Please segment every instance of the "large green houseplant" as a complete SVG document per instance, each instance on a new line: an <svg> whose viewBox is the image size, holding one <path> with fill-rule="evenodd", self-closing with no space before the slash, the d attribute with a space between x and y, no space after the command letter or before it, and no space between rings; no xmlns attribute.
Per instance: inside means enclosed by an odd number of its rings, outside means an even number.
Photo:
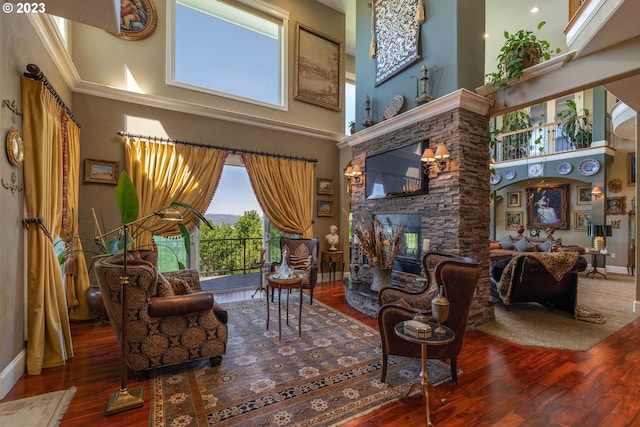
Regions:
<svg viewBox="0 0 640 427"><path fill-rule="evenodd" d="M504 33L505 41L497 57L498 67L498 71L487 75L490 84L497 88L505 87L512 80L521 78L523 70L544 60L549 60L553 54L559 53L560 49L553 50L548 41L539 39L535 32L528 30L520 30L512 34L506 31ZM538 32L547 23L543 21L537 25Z"/></svg>
<svg viewBox="0 0 640 427"><path fill-rule="evenodd" d="M577 149L590 147L592 140L592 125L589 120L590 113L588 109L584 109L578 110L576 102L572 100L566 100L567 110L559 112L555 116L555 120L564 122L561 125L561 135Z"/></svg>

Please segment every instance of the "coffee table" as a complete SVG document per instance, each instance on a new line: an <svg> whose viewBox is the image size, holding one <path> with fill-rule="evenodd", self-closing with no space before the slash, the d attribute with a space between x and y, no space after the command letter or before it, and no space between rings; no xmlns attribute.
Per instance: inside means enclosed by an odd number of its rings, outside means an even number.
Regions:
<svg viewBox="0 0 640 427"><path fill-rule="evenodd" d="M303 292L302 289L302 275L294 273L293 277L289 278L280 278L275 274L267 275L267 321L266 328L269 329L270 316L269 301L269 289L271 288L272 294L278 288L278 316L279 338L279 342L282 342L281 319L281 300L282 290L286 290L286 324L289 325L289 290L298 288L300 293L299 308L299 336L302 337L301 322Z"/></svg>
<svg viewBox="0 0 640 427"><path fill-rule="evenodd" d="M405 334L404 329L404 322L399 322L394 328L396 335L405 340L421 345L421 360L422 364L421 381L412 385L405 395L401 397L401 400L405 399L413 390L415 386L420 386L425 400L425 405L427 426L432 426L430 419L430 415L428 391L427 347L430 345L444 345L452 342L455 338L455 334L453 330L443 325L444 333L436 335L435 330L439 324L430 322L427 324L432 328L432 333L431 337L425 338L418 338Z"/></svg>

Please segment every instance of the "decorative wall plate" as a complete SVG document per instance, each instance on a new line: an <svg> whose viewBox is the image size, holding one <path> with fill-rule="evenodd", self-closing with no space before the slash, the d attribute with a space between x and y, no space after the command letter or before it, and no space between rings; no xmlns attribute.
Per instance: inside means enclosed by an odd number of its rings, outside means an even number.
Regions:
<svg viewBox="0 0 640 427"><path fill-rule="evenodd" d="M397 95L390 100L385 107L384 112L383 121L390 118L396 116L402 107L404 103L404 97L401 95Z"/></svg>
<svg viewBox="0 0 640 427"><path fill-rule="evenodd" d="M17 130L12 128L7 135L6 140L6 149L8 158L11 164L18 166L22 165L24 158L24 146L21 134Z"/></svg>
<svg viewBox="0 0 640 427"><path fill-rule="evenodd" d="M599 171L600 165L598 161L594 159L586 159L579 164L578 169L579 173L585 176L590 176L594 175Z"/></svg>
<svg viewBox="0 0 640 427"><path fill-rule="evenodd" d="M500 182L500 181L502 177L500 173L496 171L496 172L490 175L490 184L494 185Z"/></svg>
<svg viewBox="0 0 640 427"><path fill-rule="evenodd" d="M507 180L511 180L516 177L516 172L513 170L507 170L505 173L505 177Z"/></svg>
<svg viewBox="0 0 640 427"><path fill-rule="evenodd" d="M537 163L529 166L528 171L529 178L530 177L538 177L542 175L543 173L543 167L542 163Z"/></svg>
<svg viewBox="0 0 640 427"><path fill-rule="evenodd" d="M570 173L572 169L572 165L571 164L567 162L562 162L564 163L559 164L557 168L558 173L562 175L565 175Z"/></svg>

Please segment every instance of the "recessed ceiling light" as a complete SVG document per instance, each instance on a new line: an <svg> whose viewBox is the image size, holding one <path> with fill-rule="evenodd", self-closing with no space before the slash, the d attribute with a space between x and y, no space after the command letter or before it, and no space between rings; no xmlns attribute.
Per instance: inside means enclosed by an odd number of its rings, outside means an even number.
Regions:
<svg viewBox="0 0 640 427"><path fill-rule="evenodd" d="M534 6L531 10L530 12L533 14L535 14L539 12L540 10L541 9L537 6Z"/></svg>

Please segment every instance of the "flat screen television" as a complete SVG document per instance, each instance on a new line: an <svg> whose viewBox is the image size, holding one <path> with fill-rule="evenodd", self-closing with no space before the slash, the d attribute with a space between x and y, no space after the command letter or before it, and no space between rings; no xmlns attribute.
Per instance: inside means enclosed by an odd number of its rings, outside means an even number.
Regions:
<svg viewBox="0 0 640 427"><path fill-rule="evenodd" d="M365 162L366 179L365 184L365 197L369 199L391 197L407 196L426 193L428 188L427 176L422 171L421 157L423 150L423 142L419 141L366 157Z"/></svg>

